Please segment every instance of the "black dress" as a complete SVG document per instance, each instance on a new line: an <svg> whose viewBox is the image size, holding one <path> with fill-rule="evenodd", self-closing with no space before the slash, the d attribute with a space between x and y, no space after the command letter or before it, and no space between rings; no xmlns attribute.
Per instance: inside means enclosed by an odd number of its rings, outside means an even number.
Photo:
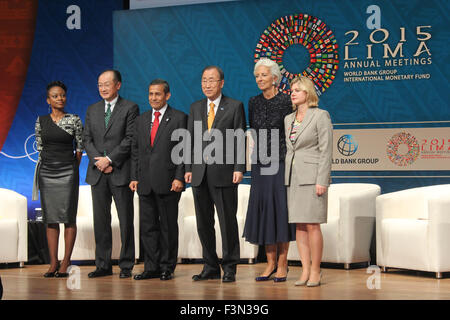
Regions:
<svg viewBox="0 0 450 320"><path fill-rule="evenodd" d="M289 96L279 92L274 98L268 99L264 98L263 94L250 98L249 103L249 120L250 128L255 130L252 135L255 144L252 157L251 185L248 208L243 235L247 241L254 244L263 245L275 244L281 242L295 241L295 224L288 224L288 218L286 188L284 182L286 143L285 139L284 120L285 116L292 113L292 104ZM278 139L272 143L278 143L278 147L273 150L278 156L271 151L272 142L271 129L278 129ZM278 165L277 171L267 175L274 170L268 169L271 167L275 169ZM267 134L262 133L259 129L267 129ZM267 162L269 158L271 162Z"/></svg>
<svg viewBox="0 0 450 320"><path fill-rule="evenodd" d="M50 115L41 116L37 119L35 128L37 148L39 152L39 160L37 165L35 181L37 180L41 198L41 204L43 216L43 222L47 224L60 223L75 223L78 204L79 182L79 173L77 160L75 156L75 151L81 152L83 148L81 139L82 131L82 125L81 120L77 115L65 114L63 118L57 123L53 122Z"/></svg>

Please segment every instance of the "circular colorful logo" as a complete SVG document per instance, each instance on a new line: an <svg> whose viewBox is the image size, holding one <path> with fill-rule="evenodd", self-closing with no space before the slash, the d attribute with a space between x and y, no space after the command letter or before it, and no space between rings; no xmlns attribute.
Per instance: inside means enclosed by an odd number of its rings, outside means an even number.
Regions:
<svg viewBox="0 0 450 320"><path fill-rule="evenodd" d="M256 47L254 56L255 62L264 57L269 58L274 61L279 65L282 77L279 90L285 93L290 93L290 89L289 82L295 77L302 75L306 76L312 80L315 84L316 92L320 95L331 85L335 78L339 62L337 41L333 33L323 21L316 17L306 14L299 13L281 17L270 24L264 31L260 38ZM303 46L308 50L310 58L310 64L301 73L293 73L287 70L283 64L283 56L287 48L298 43Z"/></svg>
<svg viewBox="0 0 450 320"><path fill-rule="evenodd" d="M405 132L401 132L394 135L389 141L387 147L387 156L392 162L398 166L406 166L411 164L418 158L420 151L418 142L416 138L410 134Z"/></svg>

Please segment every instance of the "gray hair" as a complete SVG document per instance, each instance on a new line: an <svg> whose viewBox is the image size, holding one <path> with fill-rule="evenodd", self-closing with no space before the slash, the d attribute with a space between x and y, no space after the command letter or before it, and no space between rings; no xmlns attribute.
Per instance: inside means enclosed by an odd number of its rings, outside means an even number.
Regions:
<svg viewBox="0 0 450 320"><path fill-rule="evenodd" d="M254 69L254 74L259 66L264 66L269 68L272 75L276 77L275 86L278 87L281 81L282 77L278 64L272 60L268 58L260 58L256 63Z"/></svg>

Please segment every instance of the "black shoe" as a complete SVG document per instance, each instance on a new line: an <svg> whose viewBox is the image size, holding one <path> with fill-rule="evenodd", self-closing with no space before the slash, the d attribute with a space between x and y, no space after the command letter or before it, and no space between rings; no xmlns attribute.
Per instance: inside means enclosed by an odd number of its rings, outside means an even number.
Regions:
<svg viewBox="0 0 450 320"><path fill-rule="evenodd" d="M220 279L220 271L216 272L208 272L202 271L201 273L192 277L192 280L197 281L207 280L216 279Z"/></svg>
<svg viewBox="0 0 450 320"><path fill-rule="evenodd" d="M51 278L56 276L54 275L58 272L56 271L52 272L48 272L43 275L45 278Z"/></svg>
<svg viewBox="0 0 450 320"><path fill-rule="evenodd" d="M54 276L56 278L67 278L69 275L69 273L65 272L66 273L62 273L57 271Z"/></svg>
<svg viewBox="0 0 450 320"><path fill-rule="evenodd" d="M112 269L103 269L97 268L96 270L88 274L89 279L90 278L94 278L108 276L113 274L112 271Z"/></svg>
<svg viewBox="0 0 450 320"><path fill-rule="evenodd" d="M160 276L160 280L171 280L173 277L173 273L169 271L166 271L162 272Z"/></svg>
<svg viewBox="0 0 450 320"><path fill-rule="evenodd" d="M57 265L57 266L55 270L56 271L50 272L48 272L44 274L45 279L46 278L50 278L55 277L55 276L58 271L60 267L59 261Z"/></svg>
<svg viewBox="0 0 450 320"><path fill-rule="evenodd" d="M236 281L235 277L235 273L231 272L225 272L224 276L223 274L222 282L234 282Z"/></svg>
<svg viewBox="0 0 450 320"><path fill-rule="evenodd" d="M160 278L161 274L159 271L145 271L140 274L136 274L134 277L134 280L140 280L156 278Z"/></svg>
<svg viewBox="0 0 450 320"><path fill-rule="evenodd" d="M119 277L123 279L124 278L128 278L132 277L132 271L129 269L122 269L120 272L120 273Z"/></svg>

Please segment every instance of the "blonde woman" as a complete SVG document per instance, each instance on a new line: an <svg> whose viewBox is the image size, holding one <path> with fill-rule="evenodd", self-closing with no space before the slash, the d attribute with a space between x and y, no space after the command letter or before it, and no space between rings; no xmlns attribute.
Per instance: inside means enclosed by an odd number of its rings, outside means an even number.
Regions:
<svg viewBox="0 0 450 320"><path fill-rule="evenodd" d="M322 275L320 269L323 247L323 239L320 224L327 222L327 203L328 195L327 190L330 183L332 152L332 126L329 113L317 107L319 100L312 81L305 76L294 79L291 83L291 96L294 112L285 117L286 139L287 152L286 157L285 183L287 187L288 209L289 223L296 223L296 239L302 265L302 273L300 279L294 283L299 286L305 285L311 287L320 285Z"/></svg>

